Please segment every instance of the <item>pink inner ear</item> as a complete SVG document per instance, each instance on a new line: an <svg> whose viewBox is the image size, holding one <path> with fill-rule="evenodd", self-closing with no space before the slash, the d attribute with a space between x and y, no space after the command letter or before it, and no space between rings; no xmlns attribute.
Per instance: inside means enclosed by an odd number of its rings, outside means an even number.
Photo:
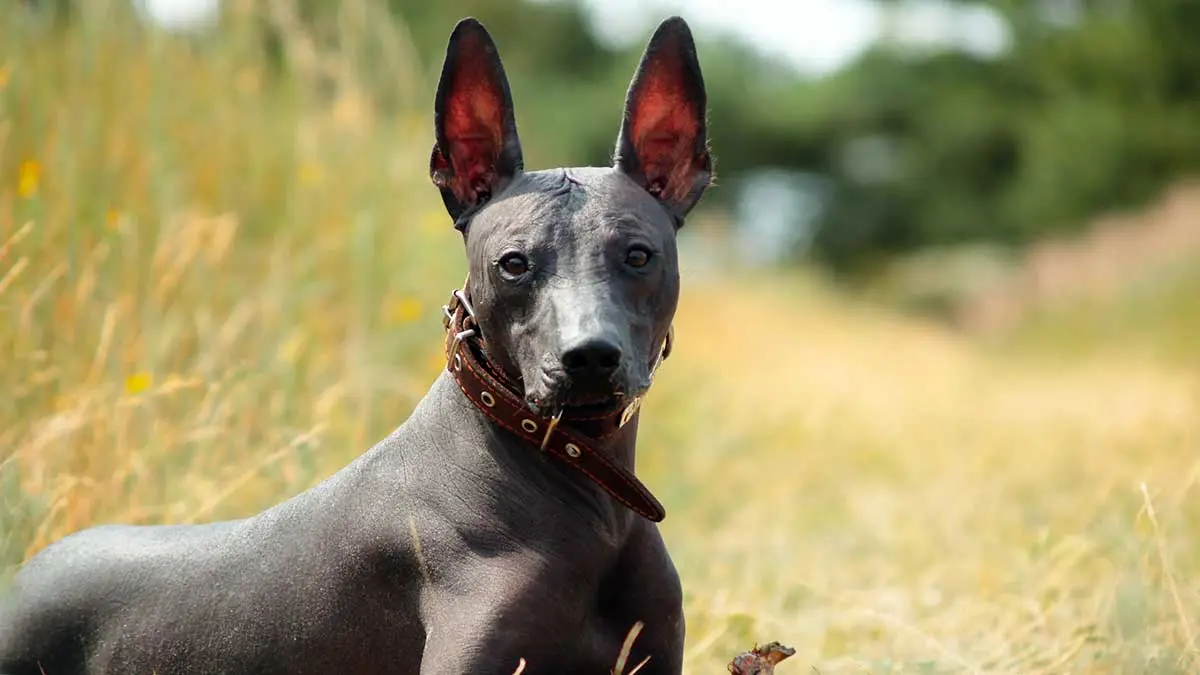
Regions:
<svg viewBox="0 0 1200 675"><path fill-rule="evenodd" d="M694 152L696 140L700 131L699 116L694 105L686 96L683 80L683 66L678 57L663 56L652 62L639 85L631 117L631 132L634 149L647 182L647 189L659 199L682 200L691 189L698 158Z"/></svg>
<svg viewBox="0 0 1200 675"><path fill-rule="evenodd" d="M450 186L457 198L466 203L475 203L482 195L490 190L495 176L495 165L503 144L503 96L491 70L488 58L479 45L464 45L459 68L455 74L446 104L443 129L448 145L449 160L453 169L453 177Z"/></svg>

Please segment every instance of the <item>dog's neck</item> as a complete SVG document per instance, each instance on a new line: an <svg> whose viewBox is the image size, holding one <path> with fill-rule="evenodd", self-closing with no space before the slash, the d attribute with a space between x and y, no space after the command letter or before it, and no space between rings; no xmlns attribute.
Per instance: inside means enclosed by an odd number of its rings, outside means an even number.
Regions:
<svg viewBox="0 0 1200 675"><path fill-rule="evenodd" d="M480 480L494 479L498 481L518 480L532 476L542 485L554 485L553 491L561 496L563 492L578 495L602 520L625 524L618 527L621 531L639 517L635 513L623 507L601 488L556 458L547 456L535 445L507 432L492 421L463 393L450 372L442 371L423 400L418 404L410 420L422 434L437 434L446 441L441 451L455 455L445 459L457 463L487 457L501 470L499 474L483 473ZM593 446L595 450L605 452L615 463L632 473L635 465L638 418L636 413L623 428Z"/></svg>

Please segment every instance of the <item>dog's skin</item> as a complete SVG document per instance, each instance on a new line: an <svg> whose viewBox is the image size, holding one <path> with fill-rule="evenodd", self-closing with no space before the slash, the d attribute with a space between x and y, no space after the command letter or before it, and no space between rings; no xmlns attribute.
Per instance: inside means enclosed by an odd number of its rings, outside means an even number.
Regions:
<svg viewBox="0 0 1200 675"><path fill-rule="evenodd" d="M628 630L639 620L646 624L631 654L631 664L650 656L642 674L679 674L684 636L680 581L655 524L638 517L563 463L487 420L444 371L405 423L354 462L310 491L247 519L194 526L100 526L71 535L38 554L21 569L0 619L0 673L7 675L145 674L476 673L510 675L523 657L527 673L610 673ZM430 173L465 240L471 296L491 361L523 382L529 408L543 413L561 406L622 406L649 386L649 369L673 319L679 291L675 233L710 181L704 87L690 31L682 18L660 24L629 89L613 167L524 172L509 87L492 39L478 21L463 19L451 36L435 105L436 135ZM603 446L619 463L633 469L637 417Z"/></svg>

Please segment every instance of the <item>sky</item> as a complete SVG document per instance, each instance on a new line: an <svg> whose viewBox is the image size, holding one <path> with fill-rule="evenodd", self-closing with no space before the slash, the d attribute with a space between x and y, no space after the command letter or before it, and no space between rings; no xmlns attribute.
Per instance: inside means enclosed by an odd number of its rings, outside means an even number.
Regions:
<svg viewBox="0 0 1200 675"><path fill-rule="evenodd" d="M600 38L622 47L643 42L656 22L671 14L679 14L689 21L696 33L722 33L740 37L767 54L776 56L811 76L825 74L847 63L879 36L886 24L877 5L869 0L583 0ZM977 8L952 9L939 0L917 0L889 26L893 34L919 45L953 45L987 54L1002 50L1008 39L1002 22L988 11ZM133 0L144 13L165 26L182 30L211 21L221 0ZM560 0L535 0L543 3Z"/></svg>
<svg viewBox="0 0 1200 675"><path fill-rule="evenodd" d="M172 29L185 30L209 24L215 19L221 0L133 0L134 6L142 13L166 28Z"/></svg>
<svg viewBox="0 0 1200 675"><path fill-rule="evenodd" d="M644 40L655 22L673 13L685 17L696 33L724 33L740 37L768 54L780 57L804 73L824 75L848 63L885 32L908 47L955 47L983 55L994 55L1006 48L1009 35L1001 17L981 5L953 5L942 0L909 0L888 18L872 0L584 0L600 38L622 45L635 44Z"/></svg>
<svg viewBox="0 0 1200 675"><path fill-rule="evenodd" d="M733 34L750 42L766 53L778 56L805 72L822 73L835 69L852 58L874 39L880 27L880 17L874 3L862 0L652 0L582 0L592 15L597 33L604 39L619 44L643 42L654 22L674 13L683 16L697 33L708 32Z"/></svg>

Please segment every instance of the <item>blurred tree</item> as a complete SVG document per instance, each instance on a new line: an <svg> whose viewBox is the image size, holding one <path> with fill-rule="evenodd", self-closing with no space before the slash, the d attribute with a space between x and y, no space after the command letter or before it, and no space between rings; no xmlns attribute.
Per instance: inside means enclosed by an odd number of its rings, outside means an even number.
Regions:
<svg viewBox="0 0 1200 675"><path fill-rule="evenodd" d="M989 239L1017 243L1054 231L1078 227L1096 212L1139 204L1176 176L1200 169L1200 69L1200 3L1181 0L1039 2L1035 0L997 0L986 2L1003 16L1011 32L1011 48L993 59L951 50L917 55L882 44L830 79L812 86L843 92L835 105L824 108L818 124L799 126L833 148L817 169L832 176L838 193L822 222L815 243L817 254L840 268L886 253L930 245ZM840 159L857 138L885 137L899 167L886 181L865 182Z"/></svg>

